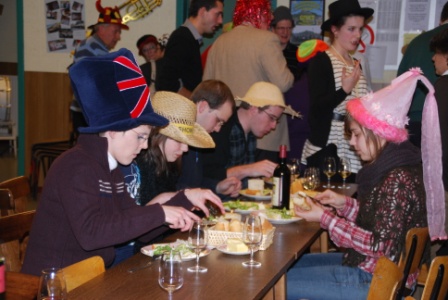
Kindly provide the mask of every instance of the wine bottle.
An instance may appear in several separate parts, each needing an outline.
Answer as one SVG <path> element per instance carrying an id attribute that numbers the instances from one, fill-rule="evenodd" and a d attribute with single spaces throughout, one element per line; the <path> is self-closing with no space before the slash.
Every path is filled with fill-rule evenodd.
<path id="1" fill-rule="evenodd" d="M 273 176 L 273 185 L 274 183 L 272 198 L 272 208 L 281 209 L 285 208 L 289 210 L 290 196 L 290 183 L 291 177 L 290 170 L 286 163 L 286 145 L 281 145 L 279 155 L 279 163 L 274 171 Z"/>
<path id="2" fill-rule="evenodd" d="M 5 292 L 6 286 L 6 280 L 5 267 L 4 262 L 5 258 L 0 256 L 0 300 L 6 299 L 6 290 Z"/>

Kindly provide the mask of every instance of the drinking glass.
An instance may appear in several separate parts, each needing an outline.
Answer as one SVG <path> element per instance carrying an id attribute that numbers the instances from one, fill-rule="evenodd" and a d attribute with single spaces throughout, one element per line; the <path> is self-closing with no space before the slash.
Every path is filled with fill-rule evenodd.
<path id="1" fill-rule="evenodd" d="M 291 159 L 291 164 L 288 165 L 290 170 L 291 176 L 291 183 L 293 183 L 300 175 L 300 163 L 299 159 L 295 158 Z"/>
<path id="2" fill-rule="evenodd" d="M 159 277 L 158 281 L 160 286 L 171 296 L 173 292 L 181 288 L 183 284 L 183 272 L 181 256 L 179 252 L 171 250 L 173 251 L 167 251 L 163 253 L 160 261 L 159 268 Z"/>
<path id="3" fill-rule="evenodd" d="M 329 157 L 325 157 L 323 167 L 323 171 L 325 175 L 326 175 L 328 180 L 327 185 L 322 186 L 325 188 L 333 188 L 336 186 L 332 186 L 330 182 L 330 178 L 334 175 L 336 174 L 336 165 L 335 158 L 330 156 Z"/>
<path id="4" fill-rule="evenodd" d="M 243 266 L 250 267 L 260 267 L 261 263 L 253 260 L 253 256 L 255 247 L 259 246 L 261 244 L 263 235 L 262 230 L 262 225 L 261 218 L 255 214 L 251 214 L 246 217 L 246 220 L 243 229 L 242 239 L 245 244 L 249 247 L 250 251 L 250 260 L 242 263 Z"/>
<path id="5" fill-rule="evenodd" d="M 306 190 L 314 190 L 316 187 L 316 182 L 317 184 L 316 177 L 315 168 L 307 168 L 304 173 L 302 184 L 303 188 Z"/>
<path id="6" fill-rule="evenodd" d="M 343 182 L 341 186 L 338 186 L 338 188 L 344 189 L 348 189 L 348 187 L 346 185 L 346 178 L 351 175 L 350 166 L 350 162 L 349 160 L 345 158 L 341 158 L 340 160 L 339 167 L 339 173 L 341 176 L 343 180 Z"/>
<path id="7" fill-rule="evenodd" d="M 42 269 L 42 273 L 40 277 L 38 293 L 38 300 L 54 300 L 67 299 L 66 284 L 62 268 L 47 268 L 43 270 Z"/>
<path id="8" fill-rule="evenodd" d="M 207 272 L 207 268 L 199 266 L 199 259 L 201 251 L 205 249 L 207 245 L 208 241 L 208 231 L 207 233 L 208 228 L 207 224 L 201 221 L 195 221 L 189 233 L 188 240 L 188 247 L 194 251 L 196 255 L 196 265 L 187 269 L 190 272 Z"/>

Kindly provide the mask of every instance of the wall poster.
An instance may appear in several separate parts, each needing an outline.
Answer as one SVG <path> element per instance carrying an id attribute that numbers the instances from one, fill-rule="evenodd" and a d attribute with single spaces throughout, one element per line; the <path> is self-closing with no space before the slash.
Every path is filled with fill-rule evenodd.
<path id="1" fill-rule="evenodd" d="M 47 50 L 50 52 L 70 52 L 75 49 L 78 43 L 85 38 L 85 21 L 84 0 L 46 0 L 45 4 L 47 43 Z"/>
<path id="2" fill-rule="evenodd" d="M 321 26 L 324 20 L 325 2 L 324 0 L 290 0 L 290 8 L 292 16 L 295 22 L 295 26 L 294 26 L 291 39 L 291 43 L 298 45 L 307 40 L 312 39 L 322 39 L 323 37 L 321 33 Z"/>

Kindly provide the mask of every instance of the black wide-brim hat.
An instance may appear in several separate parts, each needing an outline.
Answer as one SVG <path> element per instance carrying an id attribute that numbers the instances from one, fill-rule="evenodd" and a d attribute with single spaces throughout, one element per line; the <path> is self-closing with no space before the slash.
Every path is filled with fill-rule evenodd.
<path id="1" fill-rule="evenodd" d="M 80 133 L 98 133 L 108 131 L 126 131 L 141 125 L 165 126 L 169 123 L 167 119 L 154 112 L 150 99 L 150 91 L 145 79 L 132 53 L 127 49 L 123 48 L 115 52 L 100 56 L 85 57 L 70 67 L 69 74 L 75 96 L 79 102 L 88 126 L 79 128 Z"/>
<path id="2" fill-rule="evenodd" d="M 330 31 L 331 25 L 341 18 L 352 14 L 357 15 L 364 16 L 365 20 L 369 19 L 373 15 L 374 11 L 372 8 L 362 8 L 357 0 L 339 0 L 334 2 L 329 5 L 329 15 L 330 15 L 329 19 L 324 22 L 321 26 L 322 31 Z"/>

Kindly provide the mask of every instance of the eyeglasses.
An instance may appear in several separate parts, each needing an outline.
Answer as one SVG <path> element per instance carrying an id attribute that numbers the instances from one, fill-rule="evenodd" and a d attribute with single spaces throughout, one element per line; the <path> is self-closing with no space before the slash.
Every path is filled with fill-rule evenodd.
<path id="1" fill-rule="evenodd" d="M 276 30 L 281 31 L 291 31 L 292 29 L 292 27 L 275 27 Z"/>
<path id="2" fill-rule="evenodd" d="M 279 122 L 279 117 L 276 116 L 272 114 L 267 112 L 268 111 L 262 110 L 260 111 L 264 112 L 267 116 L 268 114 L 268 116 L 272 122 L 274 122 L 278 124 Z"/>
<path id="3" fill-rule="evenodd" d="M 157 46 L 153 45 L 150 46 L 142 48 L 142 52 L 148 52 L 157 50 Z"/>
<path id="4" fill-rule="evenodd" d="M 139 133 L 136 131 L 132 129 L 130 130 L 137 134 L 137 140 L 141 143 L 147 142 L 149 139 L 149 137 L 147 137 L 143 134 Z"/>

